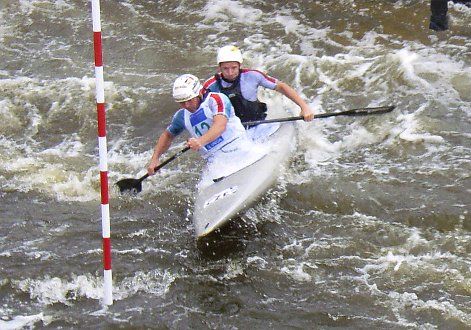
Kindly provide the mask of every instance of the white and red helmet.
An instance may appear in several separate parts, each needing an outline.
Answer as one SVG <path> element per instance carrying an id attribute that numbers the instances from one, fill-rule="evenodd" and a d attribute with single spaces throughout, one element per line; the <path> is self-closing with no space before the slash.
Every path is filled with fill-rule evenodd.
<path id="1" fill-rule="evenodd" d="M 229 45 L 221 47 L 218 51 L 217 57 L 217 61 L 218 65 L 223 62 L 237 62 L 241 64 L 242 64 L 243 60 L 241 51 L 236 46 L 230 45 Z"/>
<path id="2" fill-rule="evenodd" d="M 176 102 L 184 102 L 189 100 L 195 97 L 200 95 L 200 93 L 202 86 L 199 80 L 196 76 L 189 74 L 183 74 L 176 79 L 173 85 L 173 97 Z"/>

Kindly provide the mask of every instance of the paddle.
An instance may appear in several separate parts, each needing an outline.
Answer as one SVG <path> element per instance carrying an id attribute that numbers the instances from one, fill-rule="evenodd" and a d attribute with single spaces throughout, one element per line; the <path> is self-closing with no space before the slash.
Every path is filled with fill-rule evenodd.
<path id="1" fill-rule="evenodd" d="M 392 106 L 388 106 L 365 108 L 360 108 L 354 109 L 338 112 L 318 114 L 314 115 L 314 119 L 319 118 L 323 118 L 337 116 L 362 116 L 376 114 L 381 114 L 391 112 L 395 107 L 393 104 Z M 251 121 L 241 123 L 244 125 L 255 125 L 268 123 L 285 122 L 292 121 L 303 120 L 303 116 L 297 116 L 293 117 L 279 118 L 265 120 Z"/>
<path id="2" fill-rule="evenodd" d="M 323 118 L 335 116 L 361 116 L 391 112 L 396 107 L 393 105 L 391 106 L 365 108 L 360 108 L 343 111 L 340 112 L 328 113 L 314 115 L 314 118 Z M 122 193 L 128 190 L 137 193 L 142 192 L 142 181 L 150 175 L 146 174 L 139 179 L 129 178 L 120 180 L 116 183 Z M 303 120 L 303 116 L 294 116 L 296 117 L 291 117 L 263 120 L 244 122 L 243 125 L 255 125 L 269 123 Z M 175 159 L 182 154 L 190 149 L 188 146 L 179 151 L 175 154 L 164 161 L 155 168 L 155 171 L 157 171 L 167 164 Z"/>
<path id="3" fill-rule="evenodd" d="M 150 174 L 146 174 L 139 179 L 129 178 L 120 180 L 116 183 L 119 188 L 121 193 L 129 190 L 134 193 L 138 193 L 142 191 L 142 181 L 147 178 Z M 157 166 L 156 166 L 154 170 L 157 171 L 175 159 L 182 154 L 191 148 L 187 146 L 176 153 L 161 163 Z"/>

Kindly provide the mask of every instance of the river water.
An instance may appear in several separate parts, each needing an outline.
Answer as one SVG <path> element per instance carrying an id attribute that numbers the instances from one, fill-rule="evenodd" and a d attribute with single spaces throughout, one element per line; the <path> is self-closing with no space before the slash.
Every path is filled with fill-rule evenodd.
<path id="1" fill-rule="evenodd" d="M 0 180 L 0 329 L 42 328 L 275 329 L 337 328 L 440 329 L 471 329 L 471 176 L 471 8 L 449 3 L 450 30 L 439 33 L 429 30 L 429 1 L 250 1 L 246 0 L 174 1 L 101 1 L 107 121 L 114 304 L 106 308 L 102 305 L 103 284 L 100 199 L 91 14 L 91 3 L 73 0 L 0 0 Z M 275 186 L 260 200 L 221 232 L 197 244 L 190 216 L 202 164 L 196 154 L 187 152 L 146 182 L 139 196 L 121 196 L 113 184 L 122 178 L 143 176 L 155 142 L 178 106 L 171 100 L 171 84 L 179 74 L 190 72 L 204 80 L 215 72 L 216 49 L 230 42 L 242 48 L 246 66 L 263 70 L 293 86 L 318 113 L 394 104 L 395 111 L 380 116 L 323 118 L 310 123 L 297 122 L 297 149 Z M 297 106 L 275 92 L 264 91 L 259 94 L 273 110 L 285 108 L 298 115 Z M 171 152 L 182 148 L 177 142 Z"/>

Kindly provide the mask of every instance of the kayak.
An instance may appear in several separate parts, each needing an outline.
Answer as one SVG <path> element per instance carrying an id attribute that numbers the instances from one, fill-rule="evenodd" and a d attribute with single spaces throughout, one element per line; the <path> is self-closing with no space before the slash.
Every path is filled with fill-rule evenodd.
<path id="1" fill-rule="evenodd" d="M 276 182 L 282 168 L 289 160 L 295 146 L 295 127 L 293 123 L 277 124 L 276 130 L 257 144 L 263 148 L 264 152 L 242 167 L 221 177 L 212 179 L 210 184 L 203 185 L 198 190 L 193 213 L 193 221 L 197 238 L 203 237 L 228 223 L 232 219 L 252 205 Z M 230 163 L 237 163 L 235 160 Z"/>

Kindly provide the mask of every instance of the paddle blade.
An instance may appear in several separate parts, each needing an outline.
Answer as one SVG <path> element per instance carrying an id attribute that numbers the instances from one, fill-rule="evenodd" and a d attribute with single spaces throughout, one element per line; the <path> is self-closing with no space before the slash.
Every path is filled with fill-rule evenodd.
<path id="1" fill-rule="evenodd" d="M 324 118 L 336 116 L 363 116 L 370 115 L 387 113 L 392 111 L 395 107 L 396 106 L 392 105 L 390 106 L 373 107 L 367 108 L 360 108 L 354 109 L 338 112 L 328 113 L 317 114 L 313 117 L 315 118 Z"/>
<path id="2" fill-rule="evenodd" d="M 125 192 L 138 193 L 142 191 L 142 180 L 131 178 L 126 178 L 128 179 L 123 179 L 117 182 L 116 184 L 119 188 L 121 193 Z"/>
<path id="3" fill-rule="evenodd" d="M 345 112 L 345 115 L 356 116 L 368 115 L 375 114 L 381 114 L 390 112 L 396 107 L 393 105 L 389 106 L 375 107 L 367 108 L 353 109 Z"/>

